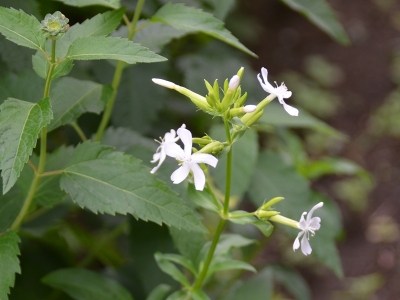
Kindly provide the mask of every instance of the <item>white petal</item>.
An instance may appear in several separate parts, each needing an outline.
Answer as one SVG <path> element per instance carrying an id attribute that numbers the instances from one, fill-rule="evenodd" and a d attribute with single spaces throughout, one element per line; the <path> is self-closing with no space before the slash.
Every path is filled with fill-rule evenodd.
<path id="1" fill-rule="evenodd" d="M 313 214 L 315 210 L 323 206 L 323 202 L 321 202 L 319 203 L 312 207 L 312 208 L 309 212 L 307 216 L 307 223 L 310 223 L 310 219 L 311 219 Z"/>
<path id="2" fill-rule="evenodd" d="M 166 157 L 166 155 L 165 151 L 161 150 L 161 152 L 159 154 L 159 161 L 158 165 L 151 170 L 150 173 L 153 174 L 155 173 L 164 161 Z M 159 153 L 157 153 L 153 155 L 153 159 L 152 163 L 154 161 L 154 157 Z"/>
<path id="3" fill-rule="evenodd" d="M 301 250 L 303 253 L 303 254 L 307 256 L 307 255 L 311 254 L 312 250 L 312 249 L 309 242 L 307 238 L 307 236 L 305 233 L 301 240 Z"/>
<path id="4" fill-rule="evenodd" d="M 307 224 L 305 220 L 304 215 L 308 214 L 306 213 L 308 212 L 303 212 L 302 214 L 299 222 L 298 225 L 300 229 L 305 230 L 307 228 Z"/>
<path id="5" fill-rule="evenodd" d="M 269 93 L 273 93 L 274 91 L 274 87 L 267 81 L 265 79 L 263 83 L 263 79 L 262 81 L 260 74 L 258 74 L 257 77 L 260 83 L 260 84 L 265 91 Z"/>
<path id="6" fill-rule="evenodd" d="M 184 150 L 186 157 L 190 157 L 192 152 L 192 135 L 190 131 L 182 127 L 177 130 L 178 135 L 183 143 L 184 145 Z"/>
<path id="7" fill-rule="evenodd" d="M 285 98 L 286 99 L 291 97 L 292 96 L 292 92 L 290 91 L 285 91 L 287 92 L 283 93 L 283 98 Z"/>
<path id="8" fill-rule="evenodd" d="M 156 152 L 153 156 L 153 160 L 149 161 L 152 163 L 153 163 L 157 162 L 160 158 L 161 156 L 161 152 Z"/>
<path id="9" fill-rule="evenodd" d="M 178 184 L 182 182 L 188 175 L 190 171 L 190 166 L 187 164 L 183 164 L 183 165 L 172 173 L 170 178 L 173 182 L 174 184 Z"/>
<path id="10" fill-rule="evenodd" d="M 178 145 L 174 143 L 169 143 L 165 145 L 164 150 L 166 154 L 167 155 L 171 157 L 176 158 L 182 160 L 185 158 L 185 154 L 183 149 Z"/>
<path id="11" fill-rule="evenodd" d="M 245 113 L 250 113 L 255 111 L 257 107 L 256 105 L 247 105 L 243 107 Z"/>
<path id="12" fill-rule="evenodd" d="M 176 85 L 173 83 L 162 79 L 154 78 L 153 77 L 152 81 L 157 84 L 170 89 L 174 89 Z"/>
<path id="13" fill-rule="evenodd" d="M 213 156 L 209 154 L 199 153 L 194 153 L 191 157 L 192 162 L 197 163 L 205 163 L 214 167 L 215 168 L 218 162 L 218 159 Z"/>
<path id="14" fill-rule="evenodd" d="M 240 82 L 240 77 L 238 75 L 234 75 L 229 82 L 228 89 L 231 90 L 235 90 L 238 86 Z"/>
<path id="15" fill-rule="evenodd" d="M 300 232 L 299 232 L 295 240 L 293 245 L 293 249 L 294 251 L 298 249 L 300 246 L 299 238 L 305 233 L 302 231 Z"/>
<path id="16" fill-rule="evenodd" d="M 196 190 L 203 190 L 205 185 L 205 176 L 203 171 L 199 165 L 195 163 L 191 163 L 190 166 L 190 167 L 193 172 L 194 182 Z"/>
<path id="17" fill-rule="evenodd" d="M 284 108 L 288 114 L 290 114 L 292 116 L 298 116 L 299 112 L 298 109 L 295 108 L 291 106 L 286 104 L 287 103 L 282 103 Z"/>
<path id="18" fill-rule="evenodd" d="M 164 143 L 172 142 L 176 142 L 179 138 L 176 138 L 176 134 L 175 130 L 171 129 L 170 132 L 167 132 L 164 137 Z"/>
<path id="19" fill-rule="evenodd" d="M 315 230 L 319 230 L 320 229 L 320 225 L 321 219 L 318 217 L 313 217 L 309 223 L 309 228 L 310 228 L 315 231 Z"/>

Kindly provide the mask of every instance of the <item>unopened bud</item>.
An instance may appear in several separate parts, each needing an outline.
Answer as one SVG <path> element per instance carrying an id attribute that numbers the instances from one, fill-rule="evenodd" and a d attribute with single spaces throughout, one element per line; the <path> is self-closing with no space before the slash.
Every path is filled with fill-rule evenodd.
<path id="1" fill-rule="evenodd" d="M 255 111 L 257 107 L 256 105 L 247 105 L 243 107 L 245 113 L 251 113 Z"/>
<path id="2" fill-rule="evenodd" d="M 214 142 L 207 144 L 207 145 L 198 151 L 201 153 L 214 154 L 214 155 L 219 153 L 224 147 L 224 146 L 221 142 L 217 141 L 214 141 Z"/>
<path id="3" fill-rule="evenodd" d="M 40 25 L 40 29 L 44 31 L 46 37 L 47 37 L 54 40 L 61 38 L 67 31 L 69 27 L 68 23 L 69 19 L 64 16 L 61 12 L 57 11 L 55 13 L 46 15 L 44 20 L 42 20 Z"/>
<path id="4" fill-rule="evenodd" d="M 284 225 L 296 228 L 297 229 L 299 229 L 299 222 L 285 217 L 280 215 L 276 215 L 269 218 L 269 221 L 271 221 L 283 224 Z"/>
<path id="5" fill-rule="evenodd" d="M 240 77 L 238 75 L 234 75 L 229 82 L 229 85 L 228 90 L 232 91 L 236 90 L 239 85 L 240 81 Z"/>
<path id="6" fill-rule="evenodd" d="M 171 89 L 175 89 L 175 86 L 177 86 L 173 83 L 172 82 L 161 79 L 156 78 L 152 78 L 152 81 L 157 84 L 164 87 Z"/>
<path id="7" fill-rule="evenodd" d="M 259 208 L 262 210 L 266 210 L 270 208 L 270 207 L 283 200 L 284 200 L 284 197 L 277 197 L 273 198 L 266 203 L 265 203 Z"/>
<path id="8" fill-rule="evenodd" d="M 257 210 L 254 214 L 260 219 L 270 219 L 272 217 L 279 215 L 280 213 L 276 211 L 272 211 L 266 210 L 268 211 L 261 210 Z"/>

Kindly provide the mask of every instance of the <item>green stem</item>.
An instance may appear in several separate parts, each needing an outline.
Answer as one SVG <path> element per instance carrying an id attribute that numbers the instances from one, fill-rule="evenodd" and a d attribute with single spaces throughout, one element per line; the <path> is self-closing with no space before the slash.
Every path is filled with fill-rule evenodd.
<path id="1" fill-rule="evenodd" d="M 39 176 L 42 177 L 46 177 L 58 175 L 62 174 L 63 171 L 61 170 L 57 170 L 55 171 L 44 172 Z"/>
<path id="2" fill-rule="evenodd" d="M 224 211 L 222 215 L 215 233 L 203 267 L 200 272 L 195 282 L 192 287 L 193 291 L 197 290 L 201 288 L 203 283 L 206 278 L 210 264 L 211 264 L 214 253 L 219 241 L 221 235 L 226 224 L 227 220 L 229 216 L 229 206 L 230 194 L 231 182 L 232 160 L 232 146 L 228 153 L 226 172 L 225 198 L 224 203 Z M 227 141 L 231 146 L 232 140 L 229 126 L 229 122 L 226 120 L 224 120 L 225 129 Z"/>
<path id="3" fill-rule="evenodd" d="M 41 131 L 40 154 L 39 160 L 39 164 L 35 173 L 30 187 L 26 198 L 22 207 L 18 215 L 14 221 L 11 227 L 12 230 L 18 230 L 22 223 L 28 212 L 35 195 L 37 187 L 40 181 L 42 173 L 43 173 L 45 168 L 46 156 L 47 128 L 43 127 Z M 56 56 L 55 58 L 56 50 L 56 40 L 52 40 L 52 51 L 49 71 L 48 71 L 44 89 L 43 99 L 49 97 L 52 78 L 53 72 L 55 68 L 56 64 Z"/>
<path id="4" fill-rule="evenodd" d="M 111 96 L 107 103 L 107 105 L 101 120 L 96 136 L 95 141 L 101 141 L 102 137 L 107 126 L 109 122 L 116 98 L 118 87 L 119 89 L 120 82 L 124 68 L 126 63 L 122 61 L 119 61 L 114 73 L 112 84 L 113 91 Z M 145 0 L 139 0 L 136 6 L 135 12 L 131 23 L 128 29 L 128 40 L 132 40 L 136 32 L 136 26 Z"/>
<path id="5" fill-rule="evenodd" d="M 212 243 L 209 250 L 203 267 L 197 279 L 192 288 L 192 290 L 197 290 L 201 288 L 204 281 L 208 272 L 208 269 L 212 260 L 214 253 L 219 241 L 219 239 L 221 235 L 227 221 L 226 220 L 221 218 L 219 222 L 218 226 L 213 238 Z"/>
<path id="6" fill-rule="evenodd" d="M 87 138 L 85 134 L 81 128 L 77 123 L 78 122 L 71 122 L 70 124 L 79 136 L 80 137 L 82 141 L 87 141 Z"/>
<path id="7" fill-rule="evenodd" d="M 238 214 L 230 215 L 229 218 L 232 219 L 246 217 L 250 216 L 254 216 L 254 213 L 244 213 L 242 214 Z"/>

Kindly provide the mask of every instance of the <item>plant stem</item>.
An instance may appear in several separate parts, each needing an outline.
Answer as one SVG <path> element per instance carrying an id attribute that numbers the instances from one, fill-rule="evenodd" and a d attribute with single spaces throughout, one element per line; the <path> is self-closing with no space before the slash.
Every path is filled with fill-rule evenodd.
<path id="1" fill-rule="evenodd" d="M 71 122 L 70 124 L 79 136 L 80 137 L 82 141 L 87 141 L 87 138 L 85 134 L 81 128 L 77 123 L 78 122 Z"/>
<path id="2" fill-rule="evenodd" d="M 113 91 L 111 96 L 107 103 L 106 108 L 102 117 L 96 136 L 95 141 L 101 141 L 102 137 L 107 126 L 109 122 L 114 105 L 116 99 L 117 91 L 119 87 L 122 74 L 124 68 L 126 63 L 122 61 L 119 61 L 115 70 L 113 79 L 112 84 Z M 135 12 L 131 23 L 128 29 L 128 40 L 132 40 L 136 32 L 136 26 L 145 0 L 139 0 L 136 6 Z"/>
<path id="3" fill-rule="evenodd" d="M 232 160 L 232 146 L 228 153 L 226 172 L 225 198 L 224 203 L 224 210 L 215 233 L 203 267 L 200 272 L 198 277 L 194 284 L 193 283 L 192 290 L 194 291 L 201 288 L 203 283 L 206 278 L 210 264 L 211 264 L 214 253 L 219 241 L 221 235 L 226 224 L 227 220 L 229 216 L 229 208 L 230 194 L 231 182 Z M 229 122 L 226 120 L 224 120 L 225 129 L 227 142 L 231 147 L 232 143 L 232 139 L 229 126 Z"/>
<path id="4" fill-rule="evenodd" d="M 26 198 L 22 207 L 18 215 L 14 221 L 11 227 L 12 230 L 18 230 L 27 214 L 36 192 L 36 190 L 40 181 L 41 175 L 44 171 L 45 167 L 46 157 L 47 128 L 43 127 L 41 131 L 40 154 L 38 167 L 36 171 Z M 56 65 L 56 60 L 55 56 L 56 52 L 56 40 L 52 40 L 52 51 L 51 58 L 50 67 L 48 71 L 45 84 L 43 98 L 49 97 L 52 78 L 53 71 Z"/>

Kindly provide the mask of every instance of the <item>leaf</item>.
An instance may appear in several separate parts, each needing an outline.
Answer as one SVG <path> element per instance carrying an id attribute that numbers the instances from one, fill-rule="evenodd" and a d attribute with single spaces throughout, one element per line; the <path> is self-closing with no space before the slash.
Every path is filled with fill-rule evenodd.
<path id="1" fill-rule="evenodd" d="M 159 285 L 151 291 L 151 293 L 147 296 L 146 300 L 164 300 L 169 292 L 172 290 L 172 287 L 166 284 L 161 284 Z"/>
<path id="2" fill-rule="evenodd" d="M 165 23 L 177 29 L 187 32 L 201 32 L 218 39 L 254 57 L 258 56 L 255 54 L 238 41 L 228 30 L 224 28 L 224 23 L 221 21 L 215 18 L 210 14 L 198 9 L 180 4 L 173 4 L 169 3 L 160 8 L 151 19 L 151 21 Z"/>
<path id="3" fill-rule="evenodd" d="M 133 42 L 141 44 L 142 46 L 150 49 L 155 52 L 160 52 L 163 48 L 163 47 L 169 43 L 174 39 L 178 39 L 188 34 L 188 33 L 176 29 L 170 26 L 164 24 L 158 23 L 151 23 L 145 27 L 141 30 L 136 33 L 134 37 Z M 138 27 L 143 23 L 148 22 L 148 20 L 144 21 L 142 20 L 138 23 Z M 126 26 L 124 31 L 128 32 L 127 31 Z"/>
<path id="4" fill-rule="evenodd" d="M 338 20 L 334 12 L 329 5 L 326 0 L 280 0 L 291 8 L 307 17 L 310 21 L 334 39 L 338 42 L 344 45 L 349 45 L 350 41 L 343 27 Z"/>
<path id="5" fill-rule="evenodd" d="M 119 9 L 105 12 L 105 13 L 97 15 L 90 19 L 85 20 L 82 24 L 77 23 L 70 27 L 65 35 L 57 43 L 56 56 L 60 58 L 65 57 L 70 46 L 74 41 L 80 38 L 93 37 L 104 37 L 112 33 L 119 24 L 125 11 L 125 7 Z"/>
<path id="6" fill-rule="evenodd" d="M 263 126 L 266 124 L 278 127 L 278 126 L 296 128 L 303 128 L 312 129 L 327 135 L 339 138 L 345 141 L 346 137 L 343 134 L 327 124 L 309 114 L 305 110 L 300 110 L 299 116 L 295 117 L 288 115 L 281 105 L 276 103 L 271 103 L 265 108 L 264 113 L 257 123 L 262 131 Z"/>
<path id="7" fill-rule="evenodd" d="M 119 152 L 113 152 L 113 148 L 90 142 L 85 142 L 77 147 L 67 167 L 63 172 L 60 183 L 61 188 L 71 195 L 72 199 L 82 207 L 86 207 L 96 213 L 104 213 L 113 214 L 118 213 L 125 214 L 129 213 L 146 221 L 149 220 L 159 224 L 163 223 L 190 231 L 207 231 L 193 213 L 172 191 L 150 174 L 150 169 L 141 165 L 140 160 Z"/>
<path id="8" fill-rule="evenodd" d="M 233 223 L 244 225 L 249 224 L 251 224 L 258 228 L 266 237 L 269 237 L 272 233 L 274 228 L 270 222 L 266 221 L 262 221 L 253 216 L 249 216 L 237 218 L 234 218 L 235 215 L 242 215 L 248 213 L 245 211 L 234 211 L 230 213 L 230 217 L 229 220 Z"/>
<path id="9" fill-rule="evenodd" d="M 17 257 L 20 253 L 17 245 L 20 241 L 19 237 L 15 231 L 9 231 L 0 237 L 0 299 L 4 300 L 8 300 L 8 295 L 10 292 L 10 287 L 14 287 L 15 277 L 15 273 L 21 273 L 18 257 Z"/>
<path id="10" fill-rule="evenodd" d="M 258 142 L 257 133 L 253 130 L 247 130 L 240 140 L 234 143 L 232 148 L 233 153 L 232 154 L 233 157 L 232 170 L 231 195 L 241 198 L 247 190 L 251 179 L 255 169 L 258 155 Z M 225 191 L 226 177 L 226 161 L 227 157 L 225 156 L 219 158 L 218 167 L 211 173 L 214 175 L 217 185 L 221 191 Z M 222 141 L 226 140 L 225 135 L 225 130 L 223 125 L 211 127 L 210 135 L 213 139 Z"/>
<path id="11" fill-rule="evenodd" d="M 8 70 L 12 72 L 20 73 L 26 70 L 31 70 L 32 51 L 31 49 L 23 47 L 6 40 L 4 36 L 0 35 L 0 61 L 3 61 L 7 68 L 3 71 Z"/>
<path id="12" fill-rule="evenodd" d="M 214 212 L 218 214 L 223 211 L 223 206 L 221 202 L 217 199 L 213 197 L 212 196 L 207 187 L 206 188 L 205 190 L 201 191 L 196 190 L 193 184 L 190 184 L 188 190 L 188 196 L 191 201 L 198 206 L 203 208 Z"/>
<path id="13" fill-rule="evenodd" d="M 5 195 L 0 195 L 0 232 L 6 232 L 12 225 L 14 221 L 18 215 L 23 205 L 25 198 L 23 194 L 18 188 L 14 187 Z M 1 284 L 1 279 L 0 282 Z"/>
<path id="14" fill-rule="evenodd" d="M 256 273 L 257 272 L 255 268 L 251 265 L 243 261 L 242 261 L 230 259 L 223 258 L 225 259 L 218 258 L 220 259 L 213 260 L 208 271 L 207 276 L 210 276 L 216 272 L 220 271 L 233 270 L 243 270 L 252 272 Z"/>
<path id="15" fill-rule="evenodd" d="M 115 9 L 119 8 L 121 6 L 120 1 L 121 0 L 54 0 L 57 1 L 62 2 L 67 5 L 73 6 L 80 7 L 95 5 L 103 6 Z"/>
<path id="16" fill-rule="evenodd" d="M 0 80 L 0 104 L 4 100 L 10 97 L 20 99 L 24 99 L 25 101 L 37 103 L 42 97 L 43 93 L 43 88 L 45 83 L 43 79 L 39 78 L 32 70 L 28 70 L 18 75 L 10 73 L 8 74 Z"/>
<path id="17" fill-rule="evenodd" d="M 74 41 L 68 49 L 67 58 L 74 60 L 92 60 L 107 59 L 120 60 L 130 64 L 139 63 L 137 62 L 148 63 L 165 61 L 167 59 L 139 45 L 125 39 L 106 37 L 87 37 L 85 38 L 80 38 Z"/>
<path id="18" fill-rule="evenodd" d="M 234 8 L 236 1 L 234 0 L 207 0 L 213 7 L 213 13 L 215 17 L 221 20 L 224 20 L 230 11 Z"/>
<path id="19" fill-rule="evenodd" d="M 159 252 L 155 254 L 155 258 L 158 265 L 161 270 L 172 277 L 175 280 L 183 285 L 183 286 L 188 288 L 190 285 L 189 281 L 188 281 L 183 273 L 172 263 L 165 258 L 163 254 Z"/>
<path id="20" fill-rule="evenodd" d="M 46 80 L 50 65 L 45 56 L 42 52 L 38 51 L 37 51 L 35 55 L 32 56 L 32 62 L 33 68 L 37 75 L 38 75 L 42 78 Z M 66 59 L 59 63 L 60 64 L 55 65 L 52 75 L 52 80 L 53 80 L 59 77 L 67 75 L 72 69 L 73 65 L 73 61 L 68 59 Z"/>
<path id="21" fill-rule="evenodd" d="M 43 127 L 49 123 L 52 117 L 52 113 L 49 98 L 44 98 L 35 104 L 11 98 L 8 98 L 0 107 L 0 155 L 3 183 L 3 194 L 7 192 L 15 183 L 19 176 L 32 151 L 36 144 L 38 135 Z"/>
<path id="22" fill-rule="evenodd" d="M 0 7 L 0 32 L 9 40 L 21 46 L 27 47 L 33 49 L 40 50 L 44 51 L 44 47 L 46 39 L 42 33 L 40 29 L 40 22 L 33 16 L 27 14 L 20 10 L 19 11 L 11 8 Z"/>
<path id="23" fill-rule="evenodd" d="M 273 289 L 272 273 L 269 269 L 265 269 L 260 272 L 243 283 L 238 284 L 230 293 L 224 300 L 239 300 L 248 299 L 250 294 L 252 300 L 268 300 L 272 299 Z"/>
<path id="24" fill-rule="evenodd" d="M 106 96 L 109 96 L 111 89 L 110 87 L 104 87 L 100 84 L 93 82 L 74 79 L 75 78 L 66 77 L 61 79 L 55 84 L 50 93 L 51 103 L 53 110 L 54 117 L 47 129 L 50 131 L 60 126 L 76 121 L 80 115 L 86 112 L 90 112 L 98 114 L 104 109 L 108 97 L 102 97 L 102 93 L 105 92 Z"/>
<path id="25" fill-rule="evenodd" d="M 289 268 L 278 265 L 273 265 L 267 268 L 272 270 L 274 279 L 276 281 L 281 285 L 293 296 L 298 300 L 312 300 L 310 288 L 307 283 L 301 275 L 294 270 Z"/>
<path id="26" fill-rule="evenodd" d="M 63 291 L 73 298 L 79 300 L 91 300 L 95 299 L 110 300 L 133 300 L 133 298 L 127 290 L 115 280 L 98 274 L 92 271 L 81 269 L 60 269 L 49 274 L 42 278 L 42 282 L 52 287 Z"/>

